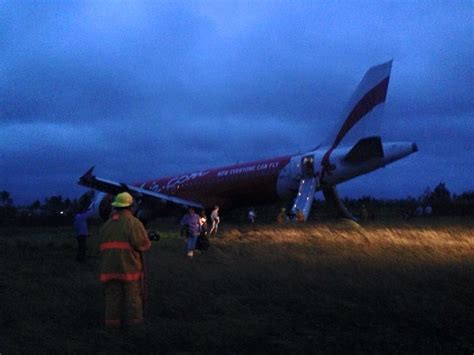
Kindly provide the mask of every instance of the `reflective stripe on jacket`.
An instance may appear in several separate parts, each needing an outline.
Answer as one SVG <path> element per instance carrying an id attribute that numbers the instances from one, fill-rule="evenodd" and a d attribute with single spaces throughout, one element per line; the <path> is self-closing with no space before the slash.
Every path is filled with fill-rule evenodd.
<path id="1" fill-rule="evenodd" d="M 128 210 L 121 210 L 116 212 L 103 226 L 100 231 L 101 241 L 100 249 L 102 256 L 100 272 L 100 282 L 106 282 L 112 280 L 117 280 L 126 282 L 139 280 L 142 276 L 143 268 L 141 253 L 149 249 L 151 244 L 146 231 L 142 223 Z"/>

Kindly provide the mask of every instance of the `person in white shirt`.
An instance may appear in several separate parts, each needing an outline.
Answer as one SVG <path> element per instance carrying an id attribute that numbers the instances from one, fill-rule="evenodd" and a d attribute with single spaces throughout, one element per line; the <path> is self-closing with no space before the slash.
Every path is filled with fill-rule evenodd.
<path id="1" fill-rule="evenodd" d="M 209 234 L 211 236 L 216 236 L 218 230 L 218 226 L 220 222 L 220 218 L 218 214 L 219 210 L 219 206 L 216 205 L 212 211 L 211 214 L 211 219 L 212 225 Z"/>
<path id="2" fill-rule="evenodd" d="M 251 224 L 254 224 L 256 219 L 256 213 L 254 209 L 252 207 L 248 212 L 248 219 Z"/>

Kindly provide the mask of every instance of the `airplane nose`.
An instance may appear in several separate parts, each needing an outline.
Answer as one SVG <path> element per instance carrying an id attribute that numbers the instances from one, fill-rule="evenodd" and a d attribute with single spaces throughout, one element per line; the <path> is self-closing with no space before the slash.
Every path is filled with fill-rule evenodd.
<path id="1" fill-rule="evenodd" d="M 412 151 L 414 152 L 418 152 L 418 148 L 416 143 L 412 143 Z"/>

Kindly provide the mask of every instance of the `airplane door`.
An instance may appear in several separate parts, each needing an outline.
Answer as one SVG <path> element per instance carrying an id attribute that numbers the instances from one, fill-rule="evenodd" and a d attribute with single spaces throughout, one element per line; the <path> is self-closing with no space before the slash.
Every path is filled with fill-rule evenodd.
<path id="1" fill-rule="evenodd" d="M 315 175 L 314 166 L 314 156 L 312 155 L 307 155 L 302 157 L 301 162 L 301 175 L 304 177 L 312 177 Z"/>

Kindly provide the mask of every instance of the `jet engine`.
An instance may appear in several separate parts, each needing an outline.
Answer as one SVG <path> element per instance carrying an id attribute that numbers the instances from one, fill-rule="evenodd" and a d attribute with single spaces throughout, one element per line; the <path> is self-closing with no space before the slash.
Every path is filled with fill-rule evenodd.
<path id="1" fill-rule="evenodd" d="M 93 209 L 95 213 L 95 218 L 100 218 L 104 221 L 108 219 L 112 211 L 111 203 L 113 202 L 114 196 L 101 192 L 98 193 L 96 192 L 93 197 L 89 209 Z"/>

